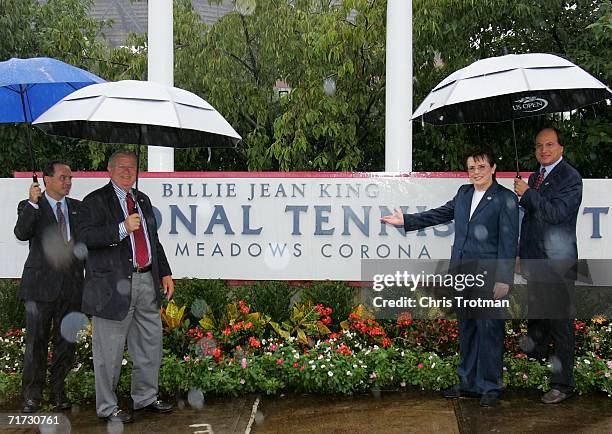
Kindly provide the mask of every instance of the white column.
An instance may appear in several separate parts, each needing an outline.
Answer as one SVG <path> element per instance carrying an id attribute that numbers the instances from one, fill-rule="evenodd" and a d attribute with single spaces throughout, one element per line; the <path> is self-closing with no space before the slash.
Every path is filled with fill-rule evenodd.
<path id="1" fill-rule="evenodd" d="M 173 0 L 148 0 L 148 80 L 158 83 L 173 86 Z M 174 172 L 174 149 L 169 147 L 148 146 L 148 172 Z"/>
<path id="2" fill-rule="evenodd" d="M 412 172 L 412 123 L 410 119 L 412 114 L 412 0 L 388 0 L 387 5 L 386 63 L 385 155 L 385 172 Z"/>

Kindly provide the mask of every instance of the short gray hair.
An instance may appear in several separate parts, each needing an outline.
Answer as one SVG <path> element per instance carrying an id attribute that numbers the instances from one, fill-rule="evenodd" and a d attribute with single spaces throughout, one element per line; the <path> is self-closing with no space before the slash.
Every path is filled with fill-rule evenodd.
<path id="1" fill-rule="evenodd" d="M 107 168 L 115 167 L 114 166 L 114 160 L 119 156 L 125 156 L 130 157 L 137 161 L 137 155 L 132 151 L 126 149 L 122 149 L 114 152 L 113 153 L 109 158 Z"/>

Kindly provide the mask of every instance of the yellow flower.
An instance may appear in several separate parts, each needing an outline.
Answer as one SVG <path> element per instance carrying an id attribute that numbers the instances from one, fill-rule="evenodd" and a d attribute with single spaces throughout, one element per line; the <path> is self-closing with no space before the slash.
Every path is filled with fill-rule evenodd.
<path id="1" fill-rule="evenodd" d="M 603 324 L 606 320 L 605 316 L 601 315 L 595 315 L 591 320 L 593 323 L 598 324 Z"/>

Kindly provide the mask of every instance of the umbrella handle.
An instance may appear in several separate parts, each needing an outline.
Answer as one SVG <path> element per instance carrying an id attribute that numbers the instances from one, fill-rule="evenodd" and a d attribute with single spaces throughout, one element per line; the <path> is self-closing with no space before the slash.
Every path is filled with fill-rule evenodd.
<path id="1" fill-rule="evenodd" d="M 38 183 L 38 180 L 37 175 L 34 171 L 32 174 L 32 179 L 34 183 Z"/>

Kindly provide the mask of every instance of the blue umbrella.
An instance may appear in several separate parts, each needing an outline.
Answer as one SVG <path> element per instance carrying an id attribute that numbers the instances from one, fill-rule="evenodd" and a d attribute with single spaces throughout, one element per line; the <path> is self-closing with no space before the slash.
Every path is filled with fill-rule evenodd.
<path id="1" fill-rule="evenodd" d="M 76 90 L 95 83 L 101 83 L 106 81 L 96 75 L 58 60 L 49 58 L 34 58 L 26 59 L 13 58 L 0 63 L 0 123 L 30 123 L 65 96 Z M 28 140 L 32 162 L 32 169 L 34 172 L 34 162 L 30 140 L 28 131 Z M 36 183 L 35 174 L 33 178 Z"/>

